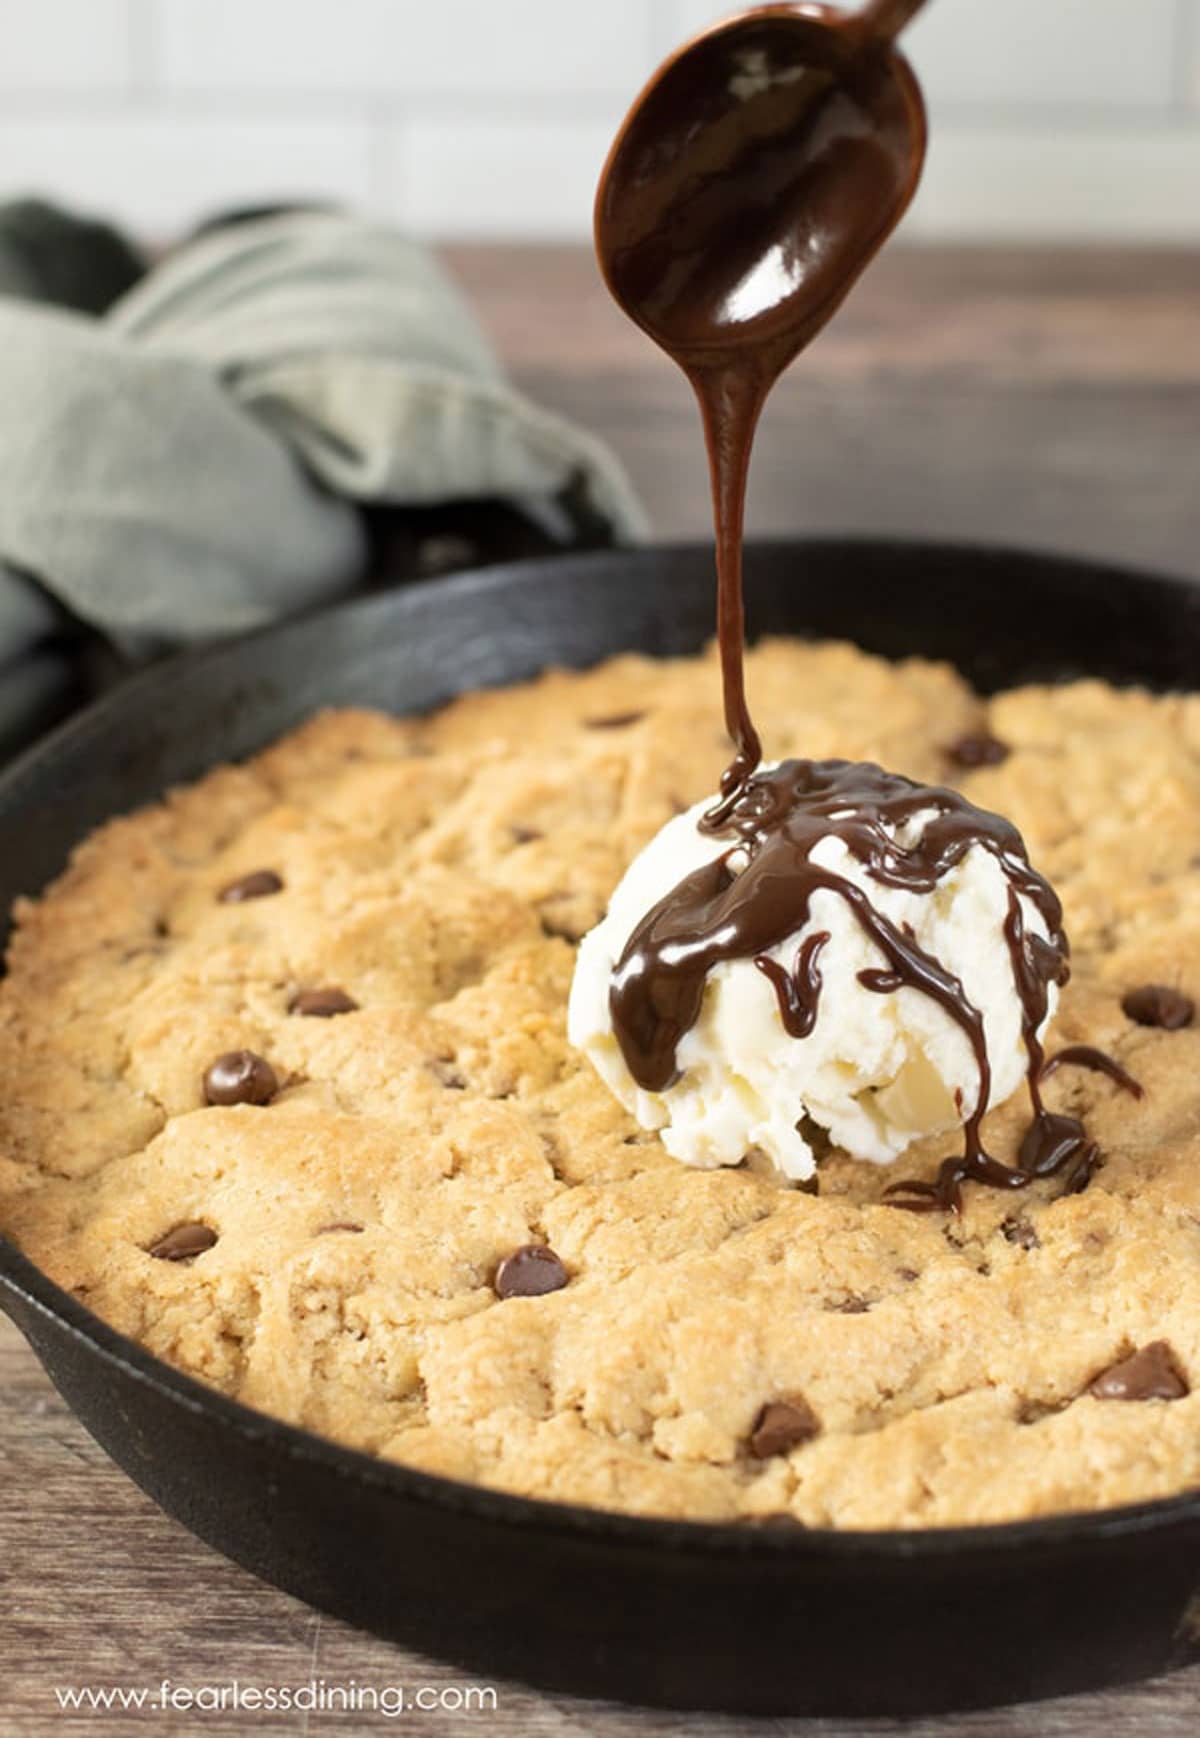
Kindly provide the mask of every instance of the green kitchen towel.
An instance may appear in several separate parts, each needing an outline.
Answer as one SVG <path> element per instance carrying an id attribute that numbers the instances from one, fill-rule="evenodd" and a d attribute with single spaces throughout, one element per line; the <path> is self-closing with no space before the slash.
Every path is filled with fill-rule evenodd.
<path id="1" fill-rule="evenodd" d="M 357 503 L 414 505 L 501 497 L 519 503 L 569 501 L 622 542 L 643 533 L 642 511 L 623 471 L 601 442 L 518 394 L 503 376 L 465 302 L 427 250 L 388 227 L 328 211 L 292 211 L 210 229 L 170 254 L 98 317 L 36 301 L 18 259 L 5 282 L 4 221 L 0 211 L 0 731 L 0 746 L 35 728 L 59 688 L 74 683 L 75 629 L 84 624 L 131 658 L 244 630 L 352 590 L 364 571 L 366 530 Z"/>

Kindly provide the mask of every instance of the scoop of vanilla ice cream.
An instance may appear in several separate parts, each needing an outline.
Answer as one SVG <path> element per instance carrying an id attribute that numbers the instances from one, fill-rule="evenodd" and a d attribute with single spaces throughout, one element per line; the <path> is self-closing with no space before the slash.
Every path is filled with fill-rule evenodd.
<path id="1" fill-rule="evenodd" d="M 818 956 L 822 985 L 815 1027 L 801 1040 L 785 1030 L 773 984 L 750 958 L 719 963 L 708 975 L 699 1017 L 677 1047 L 678 1079 L 662 1093 L 642 1089 L 630 1074 L 613 1029 L 609 1000 L 612 973 L 636 925 L 689 873 L 731 850 L 731 842 L 698 830 L 712 798 L 671 820 L 635 859 L 614 892 L 606 917 L 581 942 L 568 1010 L 568 1035 L 642 1127 L 660 1131 L 664 1147 L 678 1159 L 703 1168 L 734 1165 L 756 1147 L 790 1179 L 803 1180 L 815 1171 L 815 1154 L 803 1130 L 824 1129 L 834 1144 L 860 1159 L 890 1163 L 916 1139 L 961 1124 L 976 1105 L 980 1075 L 969 1038 L 938 1001 L 911 987 L 881 994 L 859 983 L 859 972 L 889 965 L 838 892 L 821 888 L 812 895 L 808 919 L 769 954 L 790 971 L 806 935 L 824 930 L 830 936 Z M 991 851 L 974 845 L 927 895 L 887 885 L 872 878 L 840 839 L 832 834 L 815 846 L 810 859 L 862 888 L 875 908 L 898 926 L 909 925 L 920 947 L 956 977 L 983 1018 L 994 1106 L 1012 1094 L 1026 1077 L 1027 1063 L 1021 1008 L 1005 933 L 1010 883 Z M 1027 931 L 1046 938 L 1046 925 L 1031 900 L 1019 898 Z M 894 836 L 910 847 L 930 817 L 919 812 Z M 1046 1025 L 1054 1014 L 1058 990 L 1051 984 Z"/>

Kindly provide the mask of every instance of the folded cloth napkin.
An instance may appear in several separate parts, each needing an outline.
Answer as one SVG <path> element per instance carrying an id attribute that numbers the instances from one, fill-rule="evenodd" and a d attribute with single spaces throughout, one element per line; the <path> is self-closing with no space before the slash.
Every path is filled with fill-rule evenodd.
<path id="1" fill-rule="evenodd" d="M 209 229 L 173 252 L 97 317 L 36 301 L 27 261 L 6 252 L 0 211 L 0 697 L 0 749 L 31 732 L 76 688 L 79 629 L 94 630 L 129 659 L 247 629 L 352 590 L 363 575 L 367 544 L 360 504 L 468 501 L 560 502 L 566 513 L 622 542 L 643 533 L 642 511 L 622 469 L 601 442 L 518 394 L 505 380 L 467 306 L 429 252 L 390 228 L 328 211 L 290 211 Z"/>

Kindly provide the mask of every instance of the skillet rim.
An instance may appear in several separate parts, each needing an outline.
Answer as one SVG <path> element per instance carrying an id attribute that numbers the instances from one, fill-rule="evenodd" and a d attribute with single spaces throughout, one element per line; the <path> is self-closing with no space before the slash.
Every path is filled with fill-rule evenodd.
<path id="1" fill-rule="evenodd" d="M 772 1562 L 829 1558 L 887 1564 L 1100 1543 L 1156 1532 L 1200 1518 L 1200 1488 L 1100 1510 L 1071 1510 L 1024 1520 L 921 1529 L 754 1528 L 741 1521 L 682 1520 L 529 1497 L 418 1470 L 338 1443 L 333 1439 L 258 1411 L 177 1369 L 107 1323 L 32 1263 L 0 1229 L 0 1302 L 26 1338 L 19 1307 L 30 1309 L 123 1374 L 196 1414 L 208 1415 L 245 1440 L 269 1444 L 286 1455 L 387 1494 L 512 1527 L 660 1548 L 676 1555 L 758 1557 Z M 265 639 L 305 635 L 336 617 L 387 615 L 401 597 L 443 595 L 461 600 L 501 586 L 523 572 L 553 570 L 564 579 L 614 562 L 679 558 L 710 547 L 700 541 L 678 541 L 514 561 L 352 597 L 202 647 L 185 650 L 125 680 L 69 718 L 0 769 L 0 799 L 20 795 L 58 753 L 158 688 L 168 692 L 180 672 L 202 669 Z M 835 548 L 848 553 L 904 549 L 972 563 L 1029 563 L 1096 580 L 1151 582 L 1174 590 L 1197 592 L 1196 581 L 1187 576 L 1015 544 L 904 537 L 816 535 L 753 539 L 747 550 Z"/>

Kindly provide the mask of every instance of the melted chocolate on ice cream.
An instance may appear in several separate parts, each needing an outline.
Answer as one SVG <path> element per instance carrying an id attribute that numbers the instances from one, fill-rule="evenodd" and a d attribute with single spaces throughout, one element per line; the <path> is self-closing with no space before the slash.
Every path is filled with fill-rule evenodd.
<path id="1" fill-rule="evenodd" d="M 720 961 L 751 958 L 771 981 L 786 1031 L 802 1042 L 819 1018 L 821 932 L 805 937 L 791 971 L 765 956 L 805 924 L 813 892 L 830 888 L 844 899 L 886 963 L 859 975 L 865 988 L 882 995 L 911 987 L 935 1000 L 966 1036 L 977 1064 L 979 1088 L 965 1127 L 964 1155 L 944 1163 L 935 1182 L 896 1185 L 897 1206 L 958 1208 L 967 1177 L 1009 1188 L 1069 1167 L 1074 1182 L 1086 1181 L 1097 1154 L 1078 1120 L 1046 1112 L 1039 1093 L 1044 1057 L 1038 1036 L 1052 985 L 1067 981 L 1068 950 L 1055 891 L 1031 868 L 1017 829 L 948 789 L 924 788 L 870 765 L 792 760 L 766 772 L 745 692 L 742 545 L 745 491 L 753 434 L 766 396 L 779 374 L 823 327 L 907 208 L 920 176 L 926 137 L 921 91 L 891 41 L 922 0 L 871 0 L 856 14 L 819 7 L 764 6 L 705 32 L 662 67 L 630 111 L 602 174 L 596 209 L 596 245 L 602 269 L 616 300 L 685 371 L 700 404 L 710 464 L 716 536 L 719 641 L 726 723 L 736 751 L 703 827 L 731 849 L 688 876 L 637 925 L 615 970 L 610 998 L 613 1027 L 631 1075 L 644 1089 L 662 1091 L 677 1077 L 677 1045 L 699 1016 L 707 975 Z M 929 893 L 973 846 L 989 850 L 1009 880 L 1010 902 L 1004 932 L 1021 1007 L 1034 1119 L 1015 1170 L 996 1162 L 982 1147 L 981 1124 L 991 1098 L 991 1075 L 982 1017 L 959 980 L 877 910 L 858 884 L 812 861 L 815 844 L 834 834 L 879 883 Z M 923 810 L 933 813 L 917 839 L 901 845 L 895 832 Z M 1025 929 L 1021 895 L 1041 914 L 1049 939 Z"/>
<path id="2" fill-rule="evenodd" d="M 721 962 L 751 958 L 773 984 L 784 1025 L 798 1039 L 811 1032 L 819 1011 L 820 979 L 816 959 L 827 935 L 819 931 L 802 940 L 792 972 L 766 956 L 808 923 L 813 893 L 828 889 L 842 898 L 886 964 L 859 973 L 864 988 L 884 995 L 913 988 L 936 1002 L 965 1035 L 976 1063 L 979 1089 L 965 1125 L 965 1153 L 947 1162 L 936 1183 L 896 1185 L 909 1206 L 955 1206 L 967 1177 L 1012 1188 L 1083 1159 L 1089 1145 L 1081 1124 L 1046 1112 L 1038 1088 L 1045 1059 L 1037 1033 L 1047 1012 L 1050 985 L 1067 981 L 1069 952 L 1058 895 L 1030 864 L 1018 830 L 1003 817 L 979 809 L 954 790 L 922 786 L 867 763 L 792 760 L 750 775 L 701 822 L 702 829 L 730 841 L 729 850 L 684 878 L 635 928 L 614 971 L 609 1000 L 614 1030 L 631 1076 L 648 1091 L 664 1091 L 678 1078 L 677 1045 L 699 1016 L 708 975 Z M 1004 931 L 1021 1008 L 1035 1131 L 1028 1172 L 1000 1165 L 983 1148 L 981 1126 L 991 1098 L 991 1073 L 983 1019 L 958 978 L 877 908 L 858 883 L 812 859 L 815 847 L 830 836 L 840 840 L 873 881 L 927 896 L 977 846 L 992 854 L 1009 883 L 1009 909 Z M 1023 918 L 1022 897 L 1039 913 L 1048 936 L 1029 931 Z"/>

